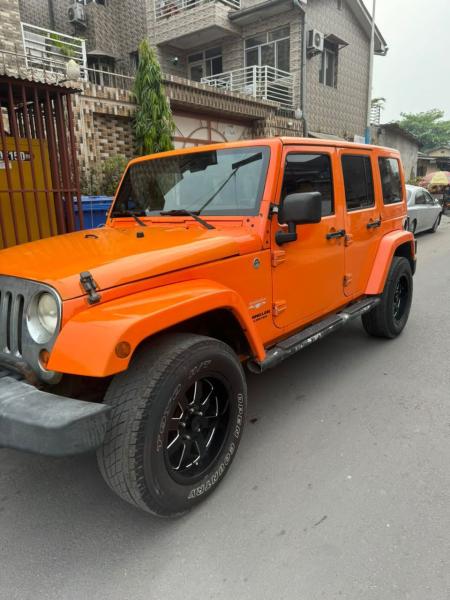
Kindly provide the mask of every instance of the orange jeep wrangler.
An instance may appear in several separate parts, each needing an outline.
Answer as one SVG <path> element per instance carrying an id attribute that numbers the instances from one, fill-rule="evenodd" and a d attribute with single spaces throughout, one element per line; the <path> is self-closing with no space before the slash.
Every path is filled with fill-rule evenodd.
<path id="1" fill-rule="evenodd" d="M 336 141 L 278 138 L 176 150 L 131 161 L 122 179 L 104 228 L 77 232 L 0 251 L 0 445 L 48 455 L 66 455 L 96 450 L 101 472 L 112 490 L 135 506 L 158 515 L 180 515 L 210 494 L 224 477 L 236 455 L 246 417 L 246 385 L 243 366 L 259 374 L 360 316 L 368 334 L 393 339 L 405 327 L 411 307 L 416 248 L 413 234 L 405 230 L 407 212 L 403 172 L 398 151 Z"/>

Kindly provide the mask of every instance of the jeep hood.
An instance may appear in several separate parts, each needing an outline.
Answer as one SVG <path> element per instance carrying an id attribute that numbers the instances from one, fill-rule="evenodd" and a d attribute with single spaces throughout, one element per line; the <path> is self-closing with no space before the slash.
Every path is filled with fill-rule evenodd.
<path id="1" fill-rule="evenodd" d="M 150 227 L 115 228 L 109 227 L 67 234 L 17 246 L 0 252 L 0 275 L 6 275 L 44 282 L 58 290 L 64 301 L 84 294 L 80 282 L 80 272 L 89 271 L 101 290 L 210 262 L 261 249 L 261 240 L 242 226 L 227 229 L 203 230 L 196 227 Z"/>

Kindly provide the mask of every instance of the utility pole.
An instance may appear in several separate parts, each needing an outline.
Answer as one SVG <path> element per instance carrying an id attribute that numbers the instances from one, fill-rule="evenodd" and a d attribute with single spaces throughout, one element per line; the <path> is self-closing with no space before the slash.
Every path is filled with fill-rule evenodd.
<path id="1" fill-rule="evenodd" d="M 374 61 L 375 39 L 375 27 L 376 5 L 376 0 L 373 0 L 372 18 L 371 27 L 370 53 L 369 62 L 369 81 L 368 92 L 367 115 L 367 119 L 365 136 L 365 140 L 367 144 L 371 144 L 371 104 L 372 100 L 373 80 L 373 67 Z"/>

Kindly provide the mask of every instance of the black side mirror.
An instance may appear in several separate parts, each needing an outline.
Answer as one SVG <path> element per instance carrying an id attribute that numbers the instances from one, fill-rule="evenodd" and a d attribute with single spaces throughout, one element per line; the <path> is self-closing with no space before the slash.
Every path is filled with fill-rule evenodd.
<path id="1" fill-rule="evenodd" d="M 282 231 L 277 232 L 276 237 L 276 241 L 278 245 L 297 240 L 296 226 L 300 224 L 305 224 L 320 223 L 322 214 L 322 196 L 320 192 L 310 192 L 306 193 L 296 193 L 287 195 L 284 200 L 278 214 L 279 223 L 288 223 L 288 232 Z"/>

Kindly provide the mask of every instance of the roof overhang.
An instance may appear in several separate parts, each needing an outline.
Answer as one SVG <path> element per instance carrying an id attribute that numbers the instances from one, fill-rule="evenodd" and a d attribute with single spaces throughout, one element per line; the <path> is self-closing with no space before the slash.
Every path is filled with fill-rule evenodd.
<path id="1" fill-rule="evenodd" d="M 243 9 L 232 12 L 229 15 L 229 19 L 233 22 L 241 26 L 253 23 L 257 20 L 262 20 L 296 8 L 300 8 L 299 3 L 294 0 L 265 0 L 265 1 Z"/>
<path id="2" fill-rule="evenodd" d="M 370 38 L 372 23 L 372 17 L 362 0 L 347 0 L 349 6 L 362 28 Z M 375 26 L 375 47 L 374 52 L 376 55 L 385 56 L 388 50 L 388 46 L 385 40 L 377 26 Z"/>

